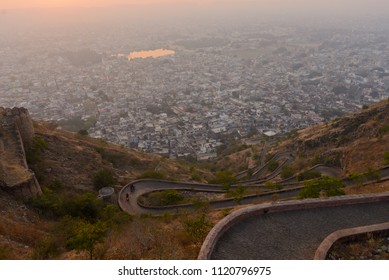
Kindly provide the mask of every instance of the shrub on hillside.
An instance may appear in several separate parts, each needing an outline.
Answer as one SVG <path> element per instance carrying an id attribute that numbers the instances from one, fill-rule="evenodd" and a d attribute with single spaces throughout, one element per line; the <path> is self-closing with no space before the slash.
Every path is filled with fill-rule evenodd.
<path id="1" fill-rule="evenodd" d="M 279 162 L 275 160 L 271 160 L 268 164 L 268 167 L 269 171 L 273 172 L 274 171 L 279 167 Z"/>
<path id="2" fill-rule="evenodd" d="M 368 168 L 368 170 L 365 175 L 368 180 L 377 180 L 381 179 L 381 176 L 380 171 L 372 168 Z"/>
<path id="3" fill-rule="evenodd" d="M 113 186 L 116 182 L 116 180 L 113 174 L 110 170 L 105 169 L 98 172 L 94 175 L 94 179 L 93 180 L 94 186 L 96 189 L 100 189 L 105 187 L 109 187 Z"/>
<path id="4" fill-rule="evenodd" d="M 389 151 L 386 151 L 384 154 L 384 161 L 385 165 L 389 165 Z"/>
<path id="5" fill-rule="evenodd" d="M 186 233 L 197 243 L 201 243 L 204 239 L 208 233 L 212 226 L 211 224 L 206 218 L 204 213 L 202 213 L 193 218 L 188 218 L 188 219 L 184 221 L 184 228 Z"/>
<path id="6" fill-rule="evenodd" d="M 294 170 L 292 166 L 290 165 L 287 165 L 283 166 L 280 174 L 282 179 L 286 179 L 292 177 L 294 174 Z"/>
<path id="7" fill-rule="evenodd" d="M 235 182 L 236 182 L 237 178 L 233 175 L 231 171 L 226 170 L 224 171 L 220 171 L 216 173 L 215 179 L 209 180 L 209 183 L 212 184 L 222 184 L 229 187 L 229 186 Z"/>
<path id="8" fill-rule="evenodd" d="M 154 192 L 150 193 L 147 198 L 148 198 L 149 203 L 154 206 L 163 206 L 176 205 L 183 202 L 184 200 L 184 195 L 175 190 L 165 190 L 167 191 L 162 191 Z"/>
<path id="9" fill-rule="evenodd" d="M 313 179 L 321 177 L 321 173 L 316 171 L 306 171 L 302 173 L 301 173 L 297 176 L 297 180 L 300 181 L 310 180 Z"/>
<path id="10" fill-rule="evenodd" d="M 39 136 L 34 136 L 31 144 L 25 148 L 26 159 L 29 165 L 30 164 L 34 164 L 38 163 L 41 159 L 41 156 L 42 152 L 48 148 L 48 145 L 46 141 L 43 137 Z"/>
<path id="11" fill-rule="evenodd" d="M 153 179 L 162 180 L 166 179 L 166 175 L 160 172 L 154 171 L 146 171 L 139 176 L 138 175 L 138 179 Z"/>
<path id="12" fill-rule="evenodd" d="M 342 188 L 346 187 L 345 186 L 344 182 L 339 179 L 331 177 L 324 176 L 320 178 L 312 181 L 305 182 L 303 189 L 299 192 L 299 198 L 303 199 L 306 198 L 318 198 L 322 194 L 329 196 L 336 196 L 345 194 Z"/>

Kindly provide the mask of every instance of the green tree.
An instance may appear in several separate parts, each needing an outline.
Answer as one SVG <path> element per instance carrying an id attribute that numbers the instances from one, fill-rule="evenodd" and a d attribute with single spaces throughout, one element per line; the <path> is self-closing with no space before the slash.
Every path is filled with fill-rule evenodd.
<path id="1" fill-rule="evenodd" d="M 294 174 L 294 170 L 292 166 L 290 165 L 287 165 L 283 166 L 280 174 L 282 179 L 286 179 L 292 177 Z"/>
<path id="2" fill-rule="evenodd" d="M 246 188 L 243 186 L 239 184 L 236 188 L 228 192 L 230 193 L 226 194 L 229 196 L 227 197 L 233 197 L 235 202 L 239 204 L 240 204 L 241 200 L 243 199 Z"/>
<path id="3" fill-rule="evenodd" d="M 77 225 L 74 229 L 72 236 L 67 240 L 67 247 L 70 249 L 74 249 L 80 251 L 86 250 L 89 254 L 90 259 L 93 259 L 93 255 L 95 247 L 98 243 L 102 242 L 107 232 L 107 227 L 104 223 L 100 222 L 93 224 L 83 221 L 79 221 Z"/>
<path id="4" fill-rule="evenodd" d="M 362 186 L 365 181 L 366 181 L 366 177 L 363 174 L 359 173 L 351 173 L 348 177 L 349 179 L 353 181 L 353 183 L 357 185 L 358 186 Z"/>
<path id="5" fill-rule="evenodd" d="M 46 141 L 43 137 L 39 136 L 34 136 L 32 142 L 29 146 L 26 147 L 25 151 L 26 155 L 26 159 L 29 165 L 30 164 L 35 164 L 41 160 L 41 155 L 44 151 L 44 150 L 48 149 L 48 145 Z"/>
<path id="6" fill-rule="evenodd" d="M 104 188 L 105 187 L 109 187 L 115 184 L 116 182 L 116 180 L 113 174 L 110 170 L 105 169 L 98 172 L 94 175 L 94 180 L 93 180 L 95 188 L 98 189 Z"/>
<path id="7" fill-rule="evenodd" d="M 35 197 L 30 200 L 30 204 L 36 209 L 37 209 L 39 213 L 46 216 L 51 217 L 59 216 L 63 214 L 62 204 L 63 202 L 61 197 L 51 189 L 43 188 L 42 190 L 42 194 L 39 196 Z"/>
<path id="8" fill-rule="evenodd" d="M 184 201 L 184 195 L 175 190 L 163 190 L 165 191 L 161 191 L 153 192 L 148 195 L 149 203 L 156 206 L 161 206 L 174 205 L 178 204 L 183 201 Z"/>
<path id="9" fill-rule="evenodd" d="M 276 170 L 279 166 L 279 162 L 275 160 L 271 160 L 268 164 L 268 168 L 270 172 L 272 172 Z"/>
<path id="10" fill-rule="evenodd" d="M 104 207 L 104 203 L 100 200 L 92 193 L 86 193 L 71 199 L 66 200 L 63 205 L 63 210 L 65 214 L 74 217 L 82 218 L 91 222 L 97 221 L 100 217 Z"/>
<path id="11" fill-rule="evenodd" d="M 214 184 L 222 184 L 229 188 L 237 179 L 236 178 L 232 173 L 231 171 L 225 170 L 224 171 L 220 171 L 216 173 L 215 179 L 209 181 L 209 183 Z"/>
<path id="12" fill-rule="evenodd" d="M 187 219 L 184 223 L 184 228 L 186 233 L 197 243 L 202 242 L 203 240 L 206 236 L 211 228 L 211 224 L 206 218 L 204 213 L 202 213 L 191 219 Z"/>
<path id="13" fill-rule="evenodd" d="M 269 189 L 272 190 L 278 190 L 282 189 L 282 185 L 276 183 L 271 181 L 268 181 L 264 183 L 264 186 Z"/>
<path id="14" fill-rule="evenodd" d="M 336 196 L 345 194 L 342 188 L 346 187 L 342 180 L 333 177 L 323 176 L 323 177 L 310 181 L 304 182 L 304 188 L 300 192 L 298 197 L 302 199 L 307 198 L 316 198 L 320 197 L 321 193 L 323 193 L 327 196 Z"/>
<path id="15" fill-rule="evenodd" d="M 305 172 L 298 174 L 297 179 L 298 181 L 302 181 L 309 180 L 321 177 L 321 173 L 316 171 L 305 171 Z"/>

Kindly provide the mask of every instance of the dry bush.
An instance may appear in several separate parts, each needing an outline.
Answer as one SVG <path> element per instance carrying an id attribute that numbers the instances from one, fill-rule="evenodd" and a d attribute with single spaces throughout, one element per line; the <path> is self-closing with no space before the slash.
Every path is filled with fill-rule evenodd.
<path id="1" fill-rule="evenodd" d="M 114 234 L 107 240 L 106 245 L 108 249 L 104 257 L 107 259 L 133 259 L 137 260 L 142 259 L 195 259 L 198 253 L 188 249 L 187 247 L 194 243 L 187 241 L 183 233 L 182 225 L 176 220 L 168 224 L 164 223 L 163 219 L 155 218 L 137 218 L 130 224 L 121 230 L 121 231 Z"/>
<path id="2" fill-rule="evenodd" d="M 26 225 L 14 222 L 6 218 L 0 217 L 0 235 L 8 236 L 11 240 L 33 247 L 41 240 L 47 235 L 45 232 L 38 230 L 30 225 Z"/>

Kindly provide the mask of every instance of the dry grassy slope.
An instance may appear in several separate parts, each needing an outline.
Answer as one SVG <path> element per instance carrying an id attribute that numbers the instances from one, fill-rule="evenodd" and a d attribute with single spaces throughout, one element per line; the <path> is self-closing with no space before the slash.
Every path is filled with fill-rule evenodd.
<path id="1" fill-rule="evenodd" d="M 1 211 L 0 220 L 0 259 L 31 259 L 35 246 L 41 242 L 48 234 L 50 222 L 42 220 L 35 212 L 25 206 L 23 202 L 17 200 L 12 196 L 0 189 L 0 207 Z"/>
<path id="2" fill-rule="evenodd" d="M 161 173 L 165 174 L 167 179 L 171 179 L 187 181 L 191 179 L 191 174 L 193 170 L 189 164 L 170 160 L 159 156 L 142 153 L 96 139 L 85 137 L 81 137 L 69 132 L 53 129 L 47 123 L 34 123 L 35 129 L 37 134 L 43 135 L 49 147 L 42 153 L 40 161 L 32 166 L 43 188 L 49 186 L 55 179 L 60 181 L 64 186 L 61 191 L 67 193 L 87 191 L 93 191 L 93 177 L 96 172 L 103 169 L 109 169 L 115 174 L 118 180 L 117 189 L 135 179 L 145 171 L 152 170 L 157 166 Z M 35 248 L 47 236 L 51 234 L 52 225 L 56 223 L 39 216 L 35 211 L 24 204 L 24 202 L 0 190 L 0 259 L 31 259 Z M 198 173 L 209 176 L 209 171 L 197 170 Z M 71 256 L 62 256 L 66 258 L 74 258 Z"/>
<path id="3" fill-rule="evenodd" d="M 48 144 L 48 148 L 43 154 L 43 161 L 37 165 L 38 172 L 38 176 L 43 186 L 54 179 L 58 179 L 66 186 L 82 190 L 90 190 L 92 187 L 94 174 L 98 171 L 104 169 L 109 169 L 114 172 L 119 180 L 119 185 L 123 185 L 135 179 L 145 171 L 154 170 L 158 165 L 159 172 L 165 174 L 167 179 L 188 181 L 191 177 L 191 166 L 186 163 L 170 160 L 159 156 L 142 153 L 100 140 L 87 137 L 81 137 L 75 134 L 60 130 L 53 130 L 48 128 L 46 124 L 37 123 L 35 128 L 37 133 L 43 134 Z"/>
<path id="4" fill-rule="evenodd" d="M 297 171 L 306 169 L 318 163 L 326 163 L 338 166 L 342 168 L 344 175 L 356 172 L 365 172 L 369 168 L 378 168 L 384 166 L 384 152 L 389 150 L 389 132 L 383 133 L 379 132 L 385 125 L 389 127 L 389 102 L 386 100 L 381 102 L 374 104 L 368 108 L 329 122 L 304 129 L 285 137 L 270 147 L 268 152 L 272 154 L 281 151 L 289 150 L 295 153 L 296 159 L 293 165 Z M 260 154 L 264 144 L 259 144 L 238 152 L 234 152 L 215 161 L 215 165 L 220 169 L 225 168 L 237 173 L 245 168 L 250 167 L 256 162 L 251 156 Z"/>
<path id="5" fill-rule="evenodd" d="M 345 116 L 339 119 L 302 130 L 298 132 L 298 136 L 280 143 L 275 150 L 290 150 L 294 151 L 301 161 L 306 161 L 302 166 L 307 167 L 319 162 L 337 165 L 343 169 L 344 176 L 354 172 L 366 172 L 368 168 L 381 168 L 384 164 L 384 152 L 389 150 L 389 132 L 382 132 L 383 128 L 389 125 L 389 101 L 384 101 L 375 104 L 366 109 Z"/>

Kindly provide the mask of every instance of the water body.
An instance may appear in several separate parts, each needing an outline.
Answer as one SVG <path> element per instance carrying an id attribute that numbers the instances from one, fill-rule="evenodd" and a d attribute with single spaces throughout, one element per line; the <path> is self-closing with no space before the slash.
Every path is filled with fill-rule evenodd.
<path id="1" fill-rule="evenodd" d="M 148 58 L 156 58 L 165 56 L 175 54 L 175 51 L 171 50 L 163 49 L 157 49 L 155 50 L 142 51 L 136 52 L 132 52 L 127 56 L 128 60 L 134 59 L 137 58 L 143 58 L 141 59 Z"/>

